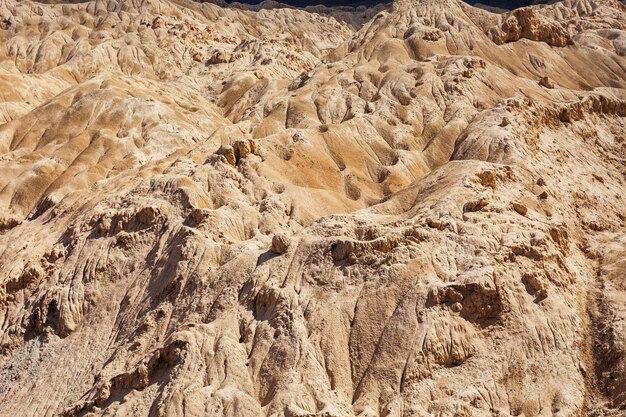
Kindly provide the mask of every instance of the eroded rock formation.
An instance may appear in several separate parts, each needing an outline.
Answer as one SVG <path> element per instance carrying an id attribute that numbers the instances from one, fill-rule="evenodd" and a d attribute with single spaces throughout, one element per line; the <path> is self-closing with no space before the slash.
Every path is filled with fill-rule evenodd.
<path id="1" fill-rule="evenodd" d="M 613 0 L 573 0 L 497 14 L 453 0 L 396 0 L 392 7 L 369 15 L 362 10 L 317 12 L 282 8 L 248 10 L 182 0 L 100 0 L 72 3 L 0 0 L 0 416 L 453 416 L 620 415 L 626 406 L 625 290 L 626 220 L 626 6 Z"/>

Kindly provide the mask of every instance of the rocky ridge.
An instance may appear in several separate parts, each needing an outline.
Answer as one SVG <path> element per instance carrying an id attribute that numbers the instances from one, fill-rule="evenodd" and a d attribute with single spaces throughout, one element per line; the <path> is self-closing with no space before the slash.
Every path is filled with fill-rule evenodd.
<path id="1" fill-rule="evenodd" d="M 294 416 L 621 415 L 626 404 L 624 314 L 624 254 L 626 250 L 626 6 L 612 0 L 570 0 L 497 14 L 453 0 L 402 0 L 366 18 L 281 8 L 253 11 L 181 0 L 100 0 L 71 4 L 0 0 L 0 387 L 0 415 L 63 416 Z"/>

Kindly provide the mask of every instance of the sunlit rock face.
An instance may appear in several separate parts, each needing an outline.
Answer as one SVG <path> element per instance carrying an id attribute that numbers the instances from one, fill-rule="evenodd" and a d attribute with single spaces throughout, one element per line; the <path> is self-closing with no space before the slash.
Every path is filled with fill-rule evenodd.
<path id="1" fill-rule="evenodd" d="M 287 0 L 279 2 L 281 3 L 297 7 L 303 7 L 319 5 L 324 5 L 330 7 L 339 7 L 343 6 L 356 7 L 363 6 L 370 7 L 380 3 L 387 4 L 392 2 L 388 0 Z M 480 1 L 472 0 L 468 0 L 467 3 L 474 5 L 485 5 L 505 9 L 511 9 L 528 6 L 534 4 L 546 3 L 548 1 L 518 0 L 484 0 Z M 240 1 L 241 3 L 252 4 L 258 4 L 263 1 L 257 0 L 252 0 L 250 1 Z M 228 3 L 232 3 L 230 0 Z"/>
<path id="2" fill-rule="evenodd" d="M 285 417 L 622 416 L 626 405 L 626 6 L 614 0 L 571 0 L 511 11 L 479 9 L 458 0 L 396 0 L 392 5 L 351 9 L 317 6 L 304 9 L 216 4 L 183 0 L 100 0 L 83 2 L 0 0 L 0 416 L 66 416 Z"/>

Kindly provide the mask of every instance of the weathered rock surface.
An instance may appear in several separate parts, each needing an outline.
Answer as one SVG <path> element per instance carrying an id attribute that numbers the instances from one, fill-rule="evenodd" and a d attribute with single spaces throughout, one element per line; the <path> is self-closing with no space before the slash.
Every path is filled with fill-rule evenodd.
<path id="1" fill-rule="evenodd" d="M 623 415 L 626 404 L 626 203 L 626 6 L 613 0 L 572 0 L 496 14 L 453 0 L 397 0 L 390 9 L 355 10 L 263 8 L 256 10 L 179 0 L 56 2 L 0 0 L 0 416 L 536 416 Z"/>

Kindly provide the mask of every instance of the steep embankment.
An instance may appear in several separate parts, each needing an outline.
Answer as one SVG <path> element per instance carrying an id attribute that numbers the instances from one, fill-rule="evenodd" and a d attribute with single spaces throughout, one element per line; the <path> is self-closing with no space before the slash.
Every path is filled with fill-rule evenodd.
<path id="1" fill-rule="evenodd" d="M 0 415 L 334 416 L 573 415 L 618 413 L 625 403 L 623 325 L 626 144 L 626 7 L 613 0 L 576 0 L 495 15 L 454 0 L 396 1 L 391 9 L 379 12 L 358 31 L 330 17 L 291 9 L 247 11 L 184 1 L 100 1 L 50 5 L 27 1 L 0 1 Z"/>

